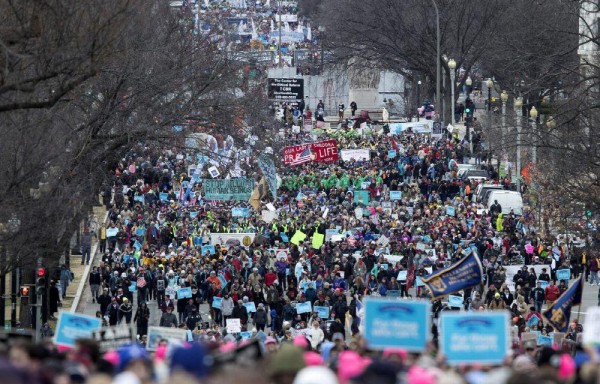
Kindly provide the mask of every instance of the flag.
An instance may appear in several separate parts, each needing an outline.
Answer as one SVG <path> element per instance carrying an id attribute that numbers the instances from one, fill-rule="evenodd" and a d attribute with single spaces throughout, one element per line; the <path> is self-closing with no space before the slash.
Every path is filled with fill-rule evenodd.
<path id="1" fill-rule="evenodd" d="M 397 144 L 393 138 L 391 138 L 391 145 L 394 150 L 399 151 L 399 148 Z"/>
<path id="2" fill-rule="evenodd" d="M 584 284 L 582 282 L 583 274 L 546 310 L 542 313 L 551 325 L 560 332 L 566 332 L 568 328 L 570 319 L 571 310 L 572 306 L 581 304 L 583 287 Z"/>
<path id="3" fill-rule="evenodd" d="M 483 279 L 483 269 L 479 257 L 476 252 L 472 247 L 469 253 L 463 259 L 444 269 L 422 278 L 423 283 L 430 291 L 434 300 L 440 297 L 454 293 L 466 288 L 472 287 L 482 283 Z"/>
<path id="4" fill-rule="evenodd" d="M 311 148 L 309 144 L 290 164 L 291 165 L 296 165 L 305 163 L 311 161 Z"/>

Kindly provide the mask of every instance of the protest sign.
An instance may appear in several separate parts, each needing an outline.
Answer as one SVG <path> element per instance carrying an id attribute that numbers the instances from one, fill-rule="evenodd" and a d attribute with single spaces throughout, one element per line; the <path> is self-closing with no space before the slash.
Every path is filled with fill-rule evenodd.
<path id="1" fill-rule="evenodd" d="M 306 302 L 302 303 L 298 302 L 296 305 L 296 310 L 297 314 L 310 313 L 312 312 L 312 307 L 310 302 Z"/>
<path id="2" fill-rule="evenodd" d="M 228 333 L 232 334 L 241 332 L 241 322 L 239 318 L 237 319 L 227 319 L 226 322 L 226 328 Z"/>
<path id="3" fill-rule="evenodd" d="M 451 307 L 455 308 L 459 308 L 463 306 L 463 297 L 460 296 L 450 295 L 448 297 L 448 306 Z"/>
<path id="4" fill-rule="evenodd" d="M 243 303 L 243 305 L 246 309 L 248 313 L 255 313 L 256 311 L 256 307 L 254 302 L 246 302 L 248 303 Z"/>
<path id="5" fill-rule="evenodd" d="M 527 320 L 526 325 L 531 328 L 532 327 L 533 327 L 539 323 L 539 319 L 537 316 L 533 315 Z"/>
<path id="6" fill-rule="evenodd" d="M 455 208 L 454 206 L 446 206 L 446 215 L 449 216 L 454 216 L 456 215 Z"/>
<path id="7" fill-rule="evenodd" d="M 160 342 L 164 340 L 168 341 L 171 340 L 176 340 L 180 342 L 187 342 L 187 333 L 185 329 L 163 327 L 149 326 L 148 331 L 146 349 L 149 351 L 156 351 L 157 348 Z"/>
<path id="8" fill-rule="evenodd" d="M 330 318 L 329 317 L 329 307 L 325 306 L 315 306 L 314 309 L 315 312 L 317 312 L 319 318 L 326 319 Z"/>
<path id="9" fill-rule="evenodd" d="M 334 235 L 340 234 L 338 229 L 326 229 L 325 236 L 325 241 L 329 241 L 332 237 Z"/>
<path id="10" fill-rule="evenodd" d="M 460 313 L 445 311 L 441 317 L 440 345 L 442 353 L 451 365 L 467 363 L 499 364 L 503 362 L 510 348 L 510 338 L 508 313 L 503 311 L 484 313 Z"/>
<path id="11" fill-rule="evenodd" d="M 397 279 L 399 281 L 406 281 L 407 279 L 407 270 L 402 270 L 398 272 Z"/>
<path id="12" fill-rule="evenodd" d="M 169 194 L 167 193 L 159 193 L 159 197 L 160 201 L 167 201 L 168 199 Z"/>
<path id="13" fill-rule="evenodd" d="M 587 311 L 583 325 L 583 343 L 586 345 L 592 345 L 596 346 L 600 345 L 600 307 L 591 307 L 587 309 Z"/>
<path id="14" fill-rule="evenodd" d="M 54 342 L 57 345 L 74 347 L 77 339 L 84 338 L 91 338 L 94 331 L 99 331 L 102 325 L 102 320 L 98 318 L 82 314 L 60 311 L 55 333 Z"/>
<path id="15" fill-rule="evenodd" d="M 544 346 L 549 346 L 551 347 L 553 343 L 553 336 L 543 335 L 540 334 L 537 339 L 537 345 Z"/>
<path id="16" fill-rule="evenodd" d="M 402 191 L 390 191 L 390 200 L 401 200 L 402 198 Z"/>
<path id="17" fill-rule="evenodd" d="M 367 204 L 369 203 L 369 191 L 363 190 L 356 190 L 354 193 L 354 203 L 358 203 Z"/>
<path id="18" fill-rule="evenodd" d="M 253 242 L 255 237 L 255 233 L 210 233 L 210 245 L 218 245 L 225 246 L 228 248 L 239 246 L 249 247 Z"/>
<path id="19" fill-rule="evenodd" d="M 388 159 L 392 159 L 396 157 L 397 155 L 397 151 L 395 150 L 388 150 Z"/>
<path id="20" fill-rule="evenodd" d="M 547 281 L 542 280 L 538 280 L 539 284 L 540 282 L 540 287 L 545 290 L 546 288 L 549 284 L 549 282 Z"/>
<path id="21" fill-rule="evenodd" d="M 568 281 L 570 279 L 571 273 L 570 269 L 559 269 L 561 270 L 557 270 L 556 273 L 557 280 L 566 280 Z"/>
<path id="22" fill-rule="evenodd" d="M 306 234 L 299 230 L 296 230 L 295 234 L 292 237 L 290 241 L 292 244 L 299 245 L 300 242 L 305 240 L 307 236 Z"/>
<path id="23" fill-rule="evenodd" d="M 118 228 L 107 228 L 106 231 L 106 236 L 109 237 L 113 237 L 117 236 L 118 232 Z"/>
<path id="24" fill-rule="evenodd" d="M 134 330 L 131 326 L 124 326 L 104 327 L 92 333 L 92 337 L 99 345 L 101 352 L 107 352 L 110 350 L 117 350 L 120 346 L 130 344 L 137 338 Z"/>
<path id="25" fill-rule="evenodd" d="M 178 301 L 180 299 L 192 298 L 192 294 L 191 287 L 185 287 L 183 288 L 179 288 L 177 291 L 177 297 Z"/>
<path id="26" fill-rule="evenodd" d="M 342 161 L 352 161 L 350 160 L 359 161 L 366 161 L 370 160 L 370 150 L 366 148 L 364 149 L 345 149 L 340 151 L 340 154 Z"/>
<path id="27" fill-rule="evenodd" d="M 293 146 L 283 148 L 283 162 L 287 165 L 297 165 L 313 161 L 316 162 L 334 162 L 339 160 L 339 155 L 336 140 L 327 140 L 318 142 Z"/>
<path id="28" fill-rule="evenodd" d="M 215 246 L 213 245 L 206 245 L 201 247 L 201 253 L 202 255 L 206 255 L 207 251 L 210 255 L 214 255 L 216 253 Z"/>
<path id="29" fill-rule="evenodd" d="M 223 298 L 214 296 L 212 302 L 211 307 L 217 309 L 221 309 L 222 305 Z"/>
<path id="30" fill-rule="evenodd" d="M 211 177 L 216 178 L 220 176 L 220 172 L 219 171 L 216 167 L 217 166 L 213 166 L 209 168 L 208 167 L 208 171 Z"/>
<path id="31" fill-rule="evenodd" d="M 365 298 L 365 338 L 370 349 L 383 349 L 388 347 L 397 348 L 403 348 L 409 351 L 417 352 L 425 350 L 430 330 L 430 303 L 426 301 L 404 301 L 369 298 Z"/>
<path id="32" fill-rule="evenodd" d="M 250 208 L 232 208 L 231 211 L 232 217 L 249 217 L 250 212 L 249 209 Z"/>
<path id="33" fill-rule="evenodd" d="M 240 332 L 240 336 L 242 340 L 242 341 L 246 341 L 250 339 L 253 335 L 253 332 L 251 331 L 246 331 L 244 332 Z"/>
<path id="34" fill-rule="evenodd" d="M 236 178 L 234 179 L 203 179 L 202 182 L 205 192 L 204 196 L 206 200 L 222 200 L 226 201 L 237 200 L 241 200 L 245 201 L 249 200 L 254 188 L 254 180 L 247 178 Z"/>
<path id="35" fill-rule="evenodd" d="M 264 153 L 259 156 L 258 160 L 258 164 L 260 169 L 264 176 L 270 191 L 272 195 L 273 199 L 277 199 L 277 187 L 278 183 L 277 178 L 277 173 L 275 163 L 272 155 L 270 154 Z"/>
<path id="36" fill-rule="evenodd" d="M 269 210 L 262 210 L 261 215 L 262 220 L 266 223 L 270 223 L 274 220 L 278 218 L 278 212 Z"/>

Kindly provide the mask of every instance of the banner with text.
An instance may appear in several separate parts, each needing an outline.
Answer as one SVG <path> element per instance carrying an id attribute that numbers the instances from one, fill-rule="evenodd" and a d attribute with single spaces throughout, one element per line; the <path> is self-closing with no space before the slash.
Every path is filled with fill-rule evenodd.
<path id="1" fill-rule="evenodd" d="M 228 248 L 236 246 L 242 246 L 247 247 L 251 245 L 254 240 L 255 233 L 210 233 L 210 241 L 211 245 L 224 245 Z"/>
<path id="2" fill-rule="evenodd" d="M 246 178 L 237 178 L 235 179 L 203 179 L 202 181 L 205 192 L 204 198 L 207 200 L 248 200 L 250 197 L 254 188 L 254 180 Z"/>
<path id="3" fill-rule="evenodd" d="M 297 165 L 313 161 L 316 162 L 326 162 L 324 163 L 339 161 L 339 155 L 336 140 L 327 140 L 318 142 L 286 147 L 283 150 L 284 159 L 283 160 L 286 165 Z"/>
<path id="4" fill-rule="evenodd" d="M 370 150 L 368 149 L 346 149 L 341 151 L 341 157 L 343 161 L 350 161 L 352 160 L 357 161 L 361 161 L 370 160 Z"/>

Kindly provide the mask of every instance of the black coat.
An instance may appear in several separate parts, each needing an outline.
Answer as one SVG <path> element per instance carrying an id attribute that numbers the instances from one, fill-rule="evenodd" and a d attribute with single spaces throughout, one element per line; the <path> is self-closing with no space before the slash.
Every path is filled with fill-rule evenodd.
<path id="1" fill-rule="evenodd" d="M 58 304 L 60 301 L 60 297 L 58 288 L 55 286 L 51 286 L 49 290 L 49 310 L 51 314 L 53 314 L 58 311 Z"/>

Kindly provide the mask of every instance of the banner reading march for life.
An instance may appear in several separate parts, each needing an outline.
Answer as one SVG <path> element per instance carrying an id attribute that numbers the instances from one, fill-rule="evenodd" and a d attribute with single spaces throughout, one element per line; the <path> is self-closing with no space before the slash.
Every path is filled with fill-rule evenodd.
<path id="1" fill-rule="evenodd" d="M 472 247 L 469 255 L 452 265 L 444 269 L 422 278 L 423 283 L 429 289 L 432 294 L 432 298 L 435 299 L 449 294 L 454 293 L 466 288 L 472 287 L 481 283 L 483 279 L 483 269 L 475 250 Z"/>

